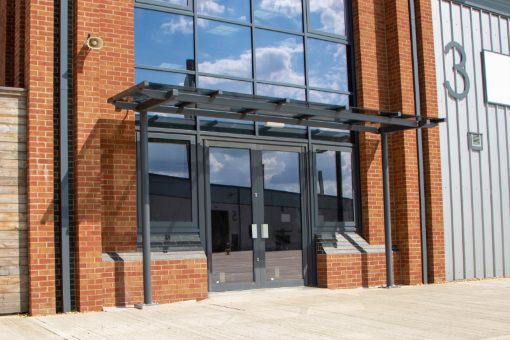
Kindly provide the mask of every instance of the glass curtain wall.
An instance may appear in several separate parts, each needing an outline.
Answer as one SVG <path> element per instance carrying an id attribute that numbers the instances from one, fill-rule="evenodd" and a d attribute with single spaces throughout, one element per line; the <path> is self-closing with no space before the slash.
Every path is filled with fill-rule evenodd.
<path id="1" fill-rule="evenodd" d="M 343 0 L 294 0 L 280 1 L 256 0 L 137 0 L 135 12 L 135 77 L 137 82 L 144 80 L 179 85 L 270 96 L 338 105 L 349 105 L 351 92 L 348 76 L 348 42 L 345 21 L 345 5 Z"/>

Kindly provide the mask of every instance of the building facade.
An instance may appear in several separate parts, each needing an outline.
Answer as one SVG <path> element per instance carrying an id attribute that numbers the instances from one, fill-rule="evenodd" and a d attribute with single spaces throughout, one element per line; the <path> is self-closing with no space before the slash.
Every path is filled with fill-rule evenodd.
<path id="1" fill-rule="evenodd" d="M 457 2 L 429 0 L 304 0 L 278 1 L 254 0 L 73 0 L 0 0 L 0 86 L 0 126 L 11 134 L 0 140 L 2 181 L 0 219 L 0 246 L 0 286 L 6 287 L 0 307 L 0 313 L 28 312 L 34 315 L 72 310 L 97 311 L 107 306 L 133 305 L 144 301 L 141 241 L 141 176 L 139 117 L 132 111 L 115 108 L 107 99 L 142 81 L 268 97 L 276 103 L 294 101 L 327 104 L 337 108 L 358 107 L 384 113 L 404 113 L 449 119 L 444 127 L 391 133 L 389 141 L 393 275 L 397 285 L 433 283 L 470 277 L 468 259 L 479 260 L 456 247 L 470 224 L 452 217 L 461 211 L 452 203 L 464 178 L 452 176 L 450 171 L 467 159 L 450 149 L 466 151 L 467 138 L 451 139 L 450 129 L 481 133 L 487 130 L 457 127 L 461 111 L 445 110 L 448 100 L 458 109 L 465 98 L 446 98 L 444 77 L 451 77 L 444 53 L 448 13 L 459 11 L 500 20 L 501 45 L 508 40 L 508 21 L 501 14 L 508 10 L 504 4 L 491 3 L 494 14 Z M 209 291 L 304 285 L 332 288 L 380 286 L 386 284 L 385 219 L 381 139 L 368 133 L 275 123 L 149 112 L 148 178 L 150 202 L 152 298 L 158 303 L 207 298 Z M 493 263 L 507 263 L 506 217 L 508 202 L 508 167 L 502 167 L 508 155 L 508 136 L 501 131 L 490 143 L 491 174 L 490 189 L 499 192 L 500 206 L 484 201 L 494 211 L 482 228 L 492 228 L 492 242 L 483 251 L 494 251 Z M 484 105 L 482 81 L 475 81 L 480 108 L 505 112 L 489 121 L 496 124 L 507 110 Z M 484 271 L 484 277 L 509 275 L 507 270 Z M 90 48 L 90 38 L 101 37 L 102 48 Z M 461 194 L 470 198 L 483 189 L 472 187 Z M 462 242 L 480 244 L 478 236 Z M 508 55 L 508 48 L 491 49 Z M 481 158 L 469 160 L 487 165 Z"/>

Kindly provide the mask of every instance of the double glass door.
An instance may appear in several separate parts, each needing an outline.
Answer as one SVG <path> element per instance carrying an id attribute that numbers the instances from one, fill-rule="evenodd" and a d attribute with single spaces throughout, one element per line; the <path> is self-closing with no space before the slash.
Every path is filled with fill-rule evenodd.
<path id="1" fill-rule="evenodd" d="M 208 249 L 210 289 L 214 291 L 298 285 L 303 285 L 303 249 L 304 239 L 303 230 L 304 218 L 303 213 L 304 161 L 302 148 L 287 148 L 258 145 L 248 145 L 225 143 L 209 143 L 206 153 L 208 215 Z"/>

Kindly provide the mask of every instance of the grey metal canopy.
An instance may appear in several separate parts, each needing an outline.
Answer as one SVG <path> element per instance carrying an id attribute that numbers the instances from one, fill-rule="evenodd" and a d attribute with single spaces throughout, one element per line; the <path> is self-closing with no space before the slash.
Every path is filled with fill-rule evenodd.
<path id="1" fill-rule="evenodd" d="M 112 97 L 108 101 L 120 109 L 127 109 L 141 112 L 145 111 L 207 117 L 265 122 L 271 122 L 307 126 L 318 128 L 327 128 L 375 133 L 392 132 L 410 129 L 435 127 L 442 119 L 405 114 L 398 112 L 388 112 L 371 109 L 329 105 L 279 98 L 243 94 L 213 90 L 188 88 L 177 86 L 152 83 L 144 81 Z"/>
<path id="2" fill-rule="evenodd" d="M 141 206 L 143 255 L 144 305 L 152 305 L 151 264 L 150 224 L 149 182 L 148 161 L 148 112 L 165 113 L 251 121 L 280 123 L 313 127 L 346 130 L 381 134 L 384 200 L 385 241 L 387 287 L 394 287 L 392 256 L 390 199 L 387 133 L 406 130 L 434 127 L 445 120 L 393 112 L 387 112 L 370 109 L 338 106 L 279 98 L 242 94 L 217 90 L 187 88 L 178 86 L 153 83 L 144 81 L 127 89 L 107 100 L 118 109 L 126 109 L 140 112 L 140 134 L 141 192 L 142 202 Z"/>

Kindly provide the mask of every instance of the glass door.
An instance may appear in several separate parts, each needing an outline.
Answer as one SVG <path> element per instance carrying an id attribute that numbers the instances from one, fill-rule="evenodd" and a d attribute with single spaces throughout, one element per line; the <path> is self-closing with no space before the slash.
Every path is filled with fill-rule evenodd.
<path id="1" fill-rule="evenodd" d="M 250 149 L 238 148 L 210 147 L 208 154 L 210 211 L 210 252 L 209 256 L 210 278 L 212 288 L 233 289 L 249 288 L 255 285 L 254 260 L 254 237 L 252 227 L 254 223 L 253 205 L 251 153 Z"/>
<path id="2" fill-rule="evenodd" d="M 302 205 L 302 190 L 301 161 L 300 152 L 284 151 L 262 150 L 263 188 L 263 221 L 261 234 L 265 242 L 265 286 L 280 286 L 285 283 L 291 285 L 293 281 L 296 284 L 303 283 L 303 237 L 302 228 L 303 224 Z"/>
<path id="3" fill-rule="evenodd" d="M 304 223 L 303 208 L 303 189 L 304 185 L 303 166 L 304 158 L 300 148 L 285 149 L 258 145 L 248 145 L 216 142 L 207 148 L 206 163 L 208 190 L 208 249 L 210 289 L 214 291 L 297 285 L 303 285 L 303 227 Z"/>

